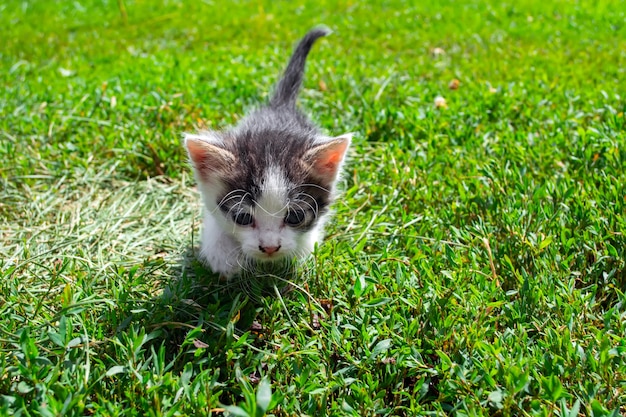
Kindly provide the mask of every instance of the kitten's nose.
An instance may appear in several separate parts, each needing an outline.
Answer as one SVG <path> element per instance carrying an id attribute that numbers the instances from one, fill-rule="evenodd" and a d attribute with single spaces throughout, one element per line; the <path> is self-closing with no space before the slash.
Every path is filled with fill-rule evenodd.
<path id="1" fill-rule="evenodd" d="M 281 247 L 280 245 L 278 246 L 259 246 L 259 250 L 262 252 L 268 254 L 266 255 L 270 255 L 278 251 Z"/>

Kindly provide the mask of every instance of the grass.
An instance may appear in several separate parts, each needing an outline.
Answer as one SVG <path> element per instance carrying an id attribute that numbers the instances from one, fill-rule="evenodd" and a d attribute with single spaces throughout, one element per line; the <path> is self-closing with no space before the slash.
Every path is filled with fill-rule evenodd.
<path id="1" fill-rule="evenodd" d="M 626 414 L 626 162 L 625 131 L 626 5 L 623 1 L 417 2 L 394 0 L 386 2 L 320 1 L 292 2 L 70 1 L 33 2 L 9 0 L 0 6 L 0 325 L 0 414 L 22 416 L 83 415 L 388 415 L 453 415 L 614 416 Z M 307 29 L 322 22 L 336 32 L 316 45 L 309 62 L 301 103 L 328 132 L 357 134 L 329 235 L 291 293 L 249 298 L 237 286 L 221 282 L 194 259 L 200 225 L 200 205 L 181 144 L 181 133 L 201 126 L 222 127 L 235 122 L 248 109 L 265 100 L 294 43 Z M 439 94 L 447 100 L 447 108 L 434 108 Z M 447 88 L 453 78 L 461 82 L 457 90 Z"/>

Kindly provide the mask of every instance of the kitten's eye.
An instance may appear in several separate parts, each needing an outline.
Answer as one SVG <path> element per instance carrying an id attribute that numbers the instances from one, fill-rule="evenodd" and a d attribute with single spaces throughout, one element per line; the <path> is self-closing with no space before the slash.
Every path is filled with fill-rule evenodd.
<path id="1" fill-rule="evenodd" d="M 290 210 L 284 220 L 287 225 L 293 226 L 297 226 L 304 222 L 305 218 L 305 212 L 300 210 Z"/>
<path id="2" fill-rule="evenodd" d="M 233 219 L 236 224 L 243 226 L 248 226 L 252 224 L 254 220 L 251 214 L 243 212 L 241 212 L 234 215 Z"/>

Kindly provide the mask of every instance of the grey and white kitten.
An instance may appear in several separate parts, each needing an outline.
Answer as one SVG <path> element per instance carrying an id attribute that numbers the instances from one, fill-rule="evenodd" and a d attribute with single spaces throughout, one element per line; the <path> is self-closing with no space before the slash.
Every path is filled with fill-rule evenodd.
<path id="1" fill-rule="evenodd" d="M 305 257 L 323 237 L 323 227 L 329 216 L 329 208 L 335 197 L 335 187 L 351 138 L 350 134 L 334 137 L 325 136 L 296 106 L 296 99 L 301 88 L 306 58 L 315 41 L 331 32 L 325 28 L 315 28 L 306 34 L 297 46 L 268 104 L 252 112 L 234 127 L 224 131 L 207 131 L 185 135 L 185 143 L 204 204 L 204 221 L 201 242 L 200 257 L 213 271 L 229 277 L 267 263 L 282 262 Z"/>

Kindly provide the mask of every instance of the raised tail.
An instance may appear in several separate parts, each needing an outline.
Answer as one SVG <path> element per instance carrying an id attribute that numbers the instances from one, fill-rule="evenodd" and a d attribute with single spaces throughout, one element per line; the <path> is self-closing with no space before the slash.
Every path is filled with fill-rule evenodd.
<path id="1" fill-rule="evenodd" d="M 277 86 L 276 90 L 270 101 L 270 106 L 275 108 L 285 106 L 294 107 L 296 102 L 297 97 L 302 84 L 304 70 L 306 59 L 313 45 L 318 38 L 325 36 L 331 33 L 330 29 L 323 26 L 319 26 L 308 32 L 298 44 L 293 53 L 285 71 Z"/>

